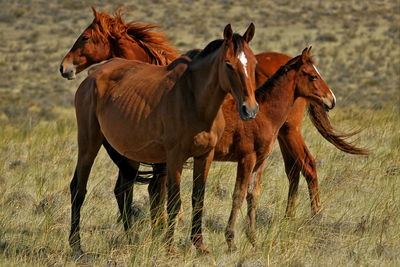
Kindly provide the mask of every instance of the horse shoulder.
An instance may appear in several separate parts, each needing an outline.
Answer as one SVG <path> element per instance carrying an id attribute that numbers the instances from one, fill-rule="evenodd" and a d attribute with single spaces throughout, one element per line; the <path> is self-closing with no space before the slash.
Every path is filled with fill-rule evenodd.
<path id="1" fill-rule="evenodd" d="M 178 80 L 183 74 L 187 69 L 189 64 L 190 64 L 191 60 L 189 57 L 185 56 L 180 56 L 182 57 L 177 58 L 166 67 L 168 72 L 167 78 L 174 81 Z"/>
<path id="2" fill-rule="evenodd" d="M 140 72 L 143 68 L 143 64 L 137 61 L 118 58 L 114 58 L 98 66 L 96 66 L 94 70 L 90 72 L 89 76 L 94 78 L 96 80 L 97 88 L 99 95 L 102 96 L 108 92 L 114 91 L 115 84 L 130 80 L 132 73 Z"/>

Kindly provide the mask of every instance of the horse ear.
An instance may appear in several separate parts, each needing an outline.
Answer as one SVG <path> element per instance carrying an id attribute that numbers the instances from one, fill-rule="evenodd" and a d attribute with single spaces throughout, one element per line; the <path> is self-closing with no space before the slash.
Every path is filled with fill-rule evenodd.
<path id="1" fill-rule="evenodd" d="M 311 51 L 312 47 L 311 45 L 308 49 L 308 56 L 311 57 Z"/>
<path id="2" fill-rule="evenodd" d="M 223 33 L 224 39 L 226 41 L 231 41 L 233 37 L 233 32 L 231 26 L 231 24 L 229 24 L 225 27 L 224 31 L 224 35 Z"/>
<path id="3" fill-rule="evenodd" d="M 248 44 L 252 39 L 255 33 L 255 27 L 253 23 L 251 23 L 246 31 L 243 36 L 243 37 Z"/>
<path id="4" fill-rule="evenodd" d="M 92 5 L 91 7 L 93 12 L 94 18 L 95 16 L 95 21 L 99 21 L 99 14 L 96 10 L 94 6 Z"/>
<path id="5" fill-rule="evenodd" d="M 302 51 L 301 57 L 303 64 L 307 62 L 309 55 L 309 51 L 308 47 L 306 48 Z"/>

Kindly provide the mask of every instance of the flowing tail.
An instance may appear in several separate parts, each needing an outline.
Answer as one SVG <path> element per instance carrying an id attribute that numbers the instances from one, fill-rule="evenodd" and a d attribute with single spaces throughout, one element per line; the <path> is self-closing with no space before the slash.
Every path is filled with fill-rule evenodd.
<path id="1" fill-rule="evenodd" d="M 369 151 L 366 149 L 357 147 L 350 142 L 348 142 L 345 140 L 359 133 L 362 130 L 358 130 L 350 133 L 338 133 L 336 129 L 331 125 L 327 112 L 323 108 L 323 107 L 318 105 L 308 104 L 308 110 L 309 116 L 313 124 L 324 138 L 340 150 L 347 153 L 359 155 L 368 155 Z"/>

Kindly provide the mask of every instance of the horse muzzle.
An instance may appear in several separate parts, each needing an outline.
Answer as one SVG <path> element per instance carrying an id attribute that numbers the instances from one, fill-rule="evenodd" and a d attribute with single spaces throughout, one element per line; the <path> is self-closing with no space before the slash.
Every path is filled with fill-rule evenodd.
<path id="1" fill-rule="evenodd" d="M 336 99 L 334 95 L 333 94 L 333 98 L 330 100 L 329 100 L 325 98 L 323 101 L 323 106 L 325 110 L 326 111 L 328 112 L 335 107 L 336 103 Z"/>
<path id="2" fill-rule="evenodd" d="M 76 69 L 74 65 L 73 65 L 66 67 L 64 67 L 61 63 L 60 68 L 60 72 L 62 76 L 63 77 L 68 79 L 69 80 L 75 79 L 76 77 Z"/>
<path id="3" fill-rule="evenodd" d="M 250 106 L 252 105 L 244 103 L 242 105 L 241 102 L 238 106 L 238 108 L 239 114 L 241 119 L 245 121 L 251 120 L 255 118 L 257 114 L 259 109 L 259 106 L 256 102 L 255 105 Z"/>

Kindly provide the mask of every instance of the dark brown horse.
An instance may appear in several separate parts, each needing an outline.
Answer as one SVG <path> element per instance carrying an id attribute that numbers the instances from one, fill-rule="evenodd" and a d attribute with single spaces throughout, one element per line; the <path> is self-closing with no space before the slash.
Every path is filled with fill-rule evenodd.
<path id="1" fill-rule="evenodd" d="M 244 199 L 247 194 L 248 212 L 246 233 L 252 244 L 255 245 L 255 213 L 259 195 L 261 177 L 266 158 L 272 151 L 274 143 L 278 136 L 279 131 L 297 99 L 302 98 L 327 110 L 332 109 L 335 105 L 336 101 L 335 97 L 320 75 L 311 58 L 311 47 L 303 50 L 302 54 L 290 60 L 285 64 L 268 80 L 256 90 L 256 99 L 260 106 L 259 113 L 253 121 L 244 123 L 240 121 L 235 111 L 235 101 L 231 96 L 226 99 L 222 107 L 226 125 L 222 136 L 215 148 L 214 161 L 229 161 L 238 163 L 236 182 L 233 194 L 232 208 L 225 234 L 229 249 L 234 251 L 236 247 L 234 240 L 234 228 L 237 216 Z M 311 200 L 318 194 L 317 186 L 310 186 L 309 190 Z M 289 197 L 289 201 L 296 201 L 296 194 Z"/>
<path id="2" fill-rule="evenodd" d="M 81 84 L 75 95 L 75 105 L 78 127 L 78 160 L 74 176 L 71 183 L 71 195 L 72 207 L 70 243 L 74 250 L 81 251 L 79 230 L 80 210 L 85 197 L 87 182 L 91 167 L 104 138 L 121 154 L 134 161 L 152 163 L 167 162 L 168 198 L 168 229 L 166 238 L 170 247 L 172 243 L 176 216 L 181 204 L 180 197 L 180 182 L 183 165 L 189 157 L 194 157 L 192 208 L 192 226 L 191 241 L 201 251 L 207 251 L 203 242 L 201 224 L 206 179 L 214 154 L 214 148 L 222 134 L 225 124 L 221 106 L 228 93 L 232 94 L 237 104 L 236 111 L 242 120 L 254 119 L 258 111 L 258 105 L 255 99 L 255 71 L 256 59 L 248 45 L 254 34 L 254 26 L 252 23 L 243 36 L 233 33 L 230 25 L 225 26 L 224 39 L 213 41 L 191 62 L 189 58 L 179 58 L 167 66 L 163 67 L 131 60 L 114 59 L 95 68 Z"/>
<path id="3" fill-rule="evenodd" d="M 69 53 L 65 57 L 61 65 L 60 69 L 64 77 L 74 78 L 75 74 L 91 64 L 100 62 L 114 56 L 119 56 L 131 59 L 140 59 L 150 63 L 162 64 L 170 61 L 178 55 L 169 46 L 169 42 L 160 33 L 149 31 L 156 26 L 137 23 L 124 24 L 119 9 L 113 18 L 105 13 L 97 13 L 93 7 L 95 18 L 93 22 L 80 36 Z M 320 211 L 321 207 L 315 163 L 314 159 L 306 147 L 300 131 L 303 115 L 308 100 L 299 96 L 295 101 L 287 118 L 279 131 L 278 139 L 285 163 L 286 172 L 290 182 L 287 210 L 287 215 L 294 215 L 300 171 L 306 178 L 310 193 L 312 210 L 314 214 Z M 132 186 L 137 173 L 138 163 L 126 159 L 117 152 L 104 139 L 104 144 L 109 154 L 120 170 L 115 192 L 121 213 L 126 230 L 130 227 L 132 191 Z M 347 143 L 344 138 L 354 135 L 354 133 L 339 135 L 331 125 L 325 111 L 321 105 L 315 105 L 310 102 L 308 106 L 311 120 L 322 135 L 330 142 L 343 151 L 354 154 L 363 154 L 367 152 L 357 148 Z M 258 63 L 256 70 L 256 79 L 258 87 L 264 83 L 279 67 L 292 58 L 281 53 L 265 52 L 256 56 Z M 157 214 L 162 214 L 163 210 L 156 209 L 162 206 L 157 205 L 164 197 L 162 187 L 166 180 L 164 165 L 155 165 L 154 170 L 157 178 L 150 181 L 149 192 L 152 196 L 151 209 L 152 218 L 158 218 Z M 74 62 L 75 67 L 67 63 Z M 72 75 L 68 74 L 72 67 Z M 104 36 L 92 38 L 92 36 Z"/>

